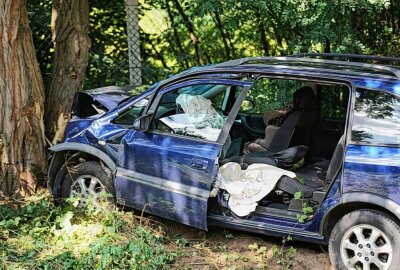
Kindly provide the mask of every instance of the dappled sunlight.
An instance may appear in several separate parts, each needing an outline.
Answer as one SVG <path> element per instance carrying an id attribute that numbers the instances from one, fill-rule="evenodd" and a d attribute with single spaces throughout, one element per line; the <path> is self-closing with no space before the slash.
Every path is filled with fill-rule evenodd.
<path id="1" fill-rule="evenodd" d="M 48 193 L 44 193 L 20 202 L 16 209 L 11 209 L 7 204 L 0 206 L 0 215 L 2 219 L 0 223 L 0 269 L 127 269 L 158 269 L 176 256 L 169 253 L 162 245 L 164 237 L 160 229 L 156 230 L 145 223 L 138 223 L 139 219 L 130 212 L 125 212 L 113 207 L 99 207 L 90 203 L 84 206 L 74 205 L 74 200 L 68 200 L 61 206 L 55 208 Z"/>

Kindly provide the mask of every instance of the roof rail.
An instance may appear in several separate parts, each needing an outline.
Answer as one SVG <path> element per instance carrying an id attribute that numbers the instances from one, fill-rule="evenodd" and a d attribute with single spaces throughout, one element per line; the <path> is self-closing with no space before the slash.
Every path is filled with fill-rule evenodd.
<path id="1" fill-rule="evenodd" d="M 244 58 L 232 60 L 215 65 L 214 67 L 219 68 L 233 67 L 242 65 L 247 64 L 251 62 L 266 62 L 266 63 L 274 61 L 289 62 L 314 63 L 322 63 L 345 66 L 372 69 L 378 70 L 385 71 L 392 73 L 395 77 L 400 79 L 400 70 L 394 67 L 376 64 L 364 63 L 358 62 L 342 61 L 322 59 L 308 58 L 301 58 L 294 56 L 288 57 L 254 57 Z"/>
<path id="2" fill-rule="evenodd" d="M 353 54 L 349 54 L 329 53 L 297 53 L 299 54 L 294 54 L 287 57 L 295 57 L 299 58 L 304 57 L 316 57 L 337 58 L 357 59 L 364 60 L 372 60 L 386 62 L 399 62 L 400 64 L 400 59 L 399 57 L 395 57 L 377 56 L 373 55 Z"/>

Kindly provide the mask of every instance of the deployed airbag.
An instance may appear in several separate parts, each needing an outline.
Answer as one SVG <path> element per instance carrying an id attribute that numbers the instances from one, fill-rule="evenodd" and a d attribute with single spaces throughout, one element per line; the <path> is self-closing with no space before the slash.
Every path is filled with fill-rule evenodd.
<path id="1" fill-rule="evenodd" d="M 296 177 L 296 173 L 265 164 L 253 164 L 248 166 L 246 170 L 242 170 L 240 164 L 232 162 L 230 162 L 219 168 L 218 181 L 219 188 L 227 191 L 230 195 L 228 205 L 235 214 L 239 216 L 246 216 L 255 210 L 259 201 L 271 192 L 275 187 L 279 179 L 284 175 L 292 178 Z"/>
<path id="2" fill-rule="evenodd" d="M 224 123 L 224 117 L 218 113 L 212 106 L 211 101 L 204 97 L 199 95 L 194 96 L 187 94 L 180 94 L 176 100 L 176 104 L 181 106 L 185 113 L 190 123 L 195 124 L 199 128 L 206 127 L 210 127 L 214 128 L 221 129 Z"/>

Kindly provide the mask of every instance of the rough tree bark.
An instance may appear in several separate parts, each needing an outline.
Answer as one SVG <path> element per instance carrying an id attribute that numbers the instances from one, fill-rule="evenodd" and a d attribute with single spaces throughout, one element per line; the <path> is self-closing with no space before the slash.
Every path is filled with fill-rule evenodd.
<path id="1" fill-rule="evenodd" d="M 89 51 L 91 43 L 88 33 L 89 29 L 89 7 L 88 0 L 54 0 L 52 12 L 52 38 L 55 45 L 55 52 L 53 69 L 51 83 L 49 88 L 46 93 L 45 114 L 46 135 L 52 144 L 62 140 L 65 126 L 70 117 L 70 109 L 73 99 L 75 93 L 82 88 L 84 77 L 88 62 Z"/>
<path id="2" fill-rule="evenodd" d="M 0 5 L 0 132 L 0 193 L 7 196 L 20 195 L 24 196 L 33 192 L 36 187 L 38 173 L 43 172 L 46 164 L 44 145 L 43 109 L 44 97 L 44 86 L 36 58 L 31 31 L 28 24 L 28 16 L 26 6 L 26 0 L 1 0 Z"/>

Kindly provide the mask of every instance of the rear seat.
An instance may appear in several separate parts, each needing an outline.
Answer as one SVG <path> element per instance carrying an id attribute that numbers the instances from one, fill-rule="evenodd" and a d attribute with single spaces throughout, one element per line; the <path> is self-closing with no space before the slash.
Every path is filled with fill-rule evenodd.
<path id="1" fill-rule="evenodd" d="M 288 169 L 300 161 L 307 154 L 308 147 L 301 145 L 295 146 L 276 153 L 265 151 L 255 152 L 241 156 L 236 156 L 219 161 L 221 166 L 229 162 L 235 162 L 241 165 L 242 169 L 246 169 L 248 165 L 255 164 L 255 163 L 262 164 L 266 164 L 278 167 L 284 169 Z"/>
<path id="2" fill-rule="evenodd" d="M 344 135 L 342 135 L 334 151 L 332 158 L 329 162 L 325 161 L 320 162 L 309 165 L 296 171 L 295 172 L 298 177 L 305 181 L 303 185 L 298 179 L 291 178 L 287 176 L 282 176 L 278 182 L 276 188 L 279 190 L 281 190 L 293 195 L 298 191 L 302 191 L 304 198 L 311 198 L 315 190 L 322 188 L 331 182 L 336 176 L 340 169 L 342 163 L 342 159 L 344 151 Z"/>

